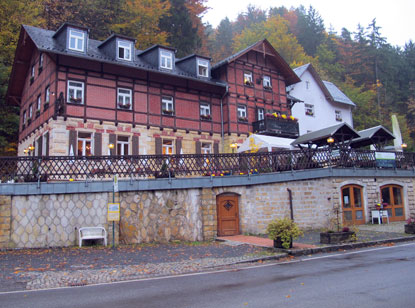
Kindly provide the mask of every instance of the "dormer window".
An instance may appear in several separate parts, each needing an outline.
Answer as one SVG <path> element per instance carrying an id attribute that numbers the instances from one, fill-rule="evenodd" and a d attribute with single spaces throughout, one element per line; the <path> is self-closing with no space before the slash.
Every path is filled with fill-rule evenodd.
<path id="1" fill-rule="evenodd" d="M 204 59 L 197 59 L 197 73 L 199 77 L 209 77 L 208 72 L 209 65 L 209 61 Z"/>
<path id="2" fill-rule="evenodd" d="M 122 60 L 131 61 L 132 47 L 132 43 L 127 41 L 118 41 L 117 44 L 117 58 Z"/>
<path id="3" fill-rule="evenodd" d="M 173 68 L 173 54 L 171 51 L 165 50 L 160 50 L 160 68 L 162 68 L 172 70 Z"/>
<path id="4" fill-rule="evenodd" d="M 72 50 L 77 51 L 84 52 L 85 40 L 85 33 L 82 31 L 81 30 L 69 29 L 69 49 Z"/>

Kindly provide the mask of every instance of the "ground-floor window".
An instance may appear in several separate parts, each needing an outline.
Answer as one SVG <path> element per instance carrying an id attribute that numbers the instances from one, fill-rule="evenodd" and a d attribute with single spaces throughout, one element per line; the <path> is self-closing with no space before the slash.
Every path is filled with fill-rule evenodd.
<path id="1" fill-rule="evenodd" d="M 78 135 L 78 148 L 77 152 L 78 156 L 91 156 L 92 154 L 92 134 L 90 133 L 79 132 Z"/>
<path id="2" fill-rule="evenodd" d="M 390 220 L 391 221 L 401 221 L 405 219 L 404 210 L 403 194 L 402 187 L 397 185 L 386 185 L 381 187 L 381 195 L 382 201 L 386 206 Z"/>
<path id="3" fill-rule="evenodd" d="M 129 137 L 127 136 L 117 136 L 117 154 L 115 154 L 121 156 L 128 155 L 129 155 Z"/>
<path id="4" fill-rule="evenodd" d="M 162 148 L 162 154 L 165 155 L 172 155 L 173 153 L 173 140 L 163 139 Z"/>
<path id="5" fill-rule="evenodd" d="M 343 187 L 342 188 L 342 202 L 343 222 L 347 225 L 364 224 L 365 222 L 364 208 L 363 199 L 362 187 L 355 185 L 348 185 Z"/>

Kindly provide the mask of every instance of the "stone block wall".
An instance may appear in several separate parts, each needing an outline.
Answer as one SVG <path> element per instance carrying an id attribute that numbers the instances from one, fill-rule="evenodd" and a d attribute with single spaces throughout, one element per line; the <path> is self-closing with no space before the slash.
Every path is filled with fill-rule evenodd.
<path id="1" fill-rule="evenodd" d="M 6 196 L 0 195 L 0 248 L 5 248 L 9 247 L 11 232 L 11 196 Z"/>

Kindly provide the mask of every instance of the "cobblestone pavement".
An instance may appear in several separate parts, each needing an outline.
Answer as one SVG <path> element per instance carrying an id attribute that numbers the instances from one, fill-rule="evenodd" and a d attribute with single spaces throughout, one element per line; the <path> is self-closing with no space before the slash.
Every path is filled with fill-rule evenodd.
<path id="1" fill-rule="evenodd" d="M 121 246 L 115 249 L 101 247 L 38 249 L 27 249 L 0 251 L 0 291 L 7 291 L 83 285 L 144 278 L 171 275 L 208 270 L 214 267 L 230 265 L 241 262 L 252 261 L 268 256 L 279 255 L 275 252 L 262 248 L 249 245 L 227 245 L 222 243 L 208 242 L 209 243 L 185 244 L 146 244 L 130 246 Z"/>

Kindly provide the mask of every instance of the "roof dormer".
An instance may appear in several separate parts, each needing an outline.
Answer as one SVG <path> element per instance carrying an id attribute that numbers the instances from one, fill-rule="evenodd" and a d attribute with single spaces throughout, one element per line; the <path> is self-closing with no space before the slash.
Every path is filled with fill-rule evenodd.
<path id="1" fill-rule="evenodd" d="M 60 45 L 65 46 L 66 50 L 75 52 L 86 53 L 87 48 L 88 38 L 89 29 L 87 28 L 68 23 L 64 23 L 55 33 L 52 37 L 57 40 Z"/>
<path id="2" fill-rule="evenodd" d="M 182 70 L 199 78 L 209 78 L 210 76 L 210 58 L 194 54 L 181 59 L 180 59 L 176 61 L 176 65 L 182 69 Z"/>
<path id="3" fill-rule="evenodd" d="M 116 34 L 113 34 L 98 46 L 99 49 L 103 50 L 104 53 L 111 58 L 118 61 L 134 61 L 135 49 L 135 39 L 129 37 Z"/>
<path id="4" fill-rule="evenodd" d="M 175 67 L 175 54 L 176 50 L 172 48 L 164 46 L 159 45 L 155 45 L 140 53 L 139 57 L 148 63 L 156 67 L 160 70 L 167 71 L 174 71 Z"/>

